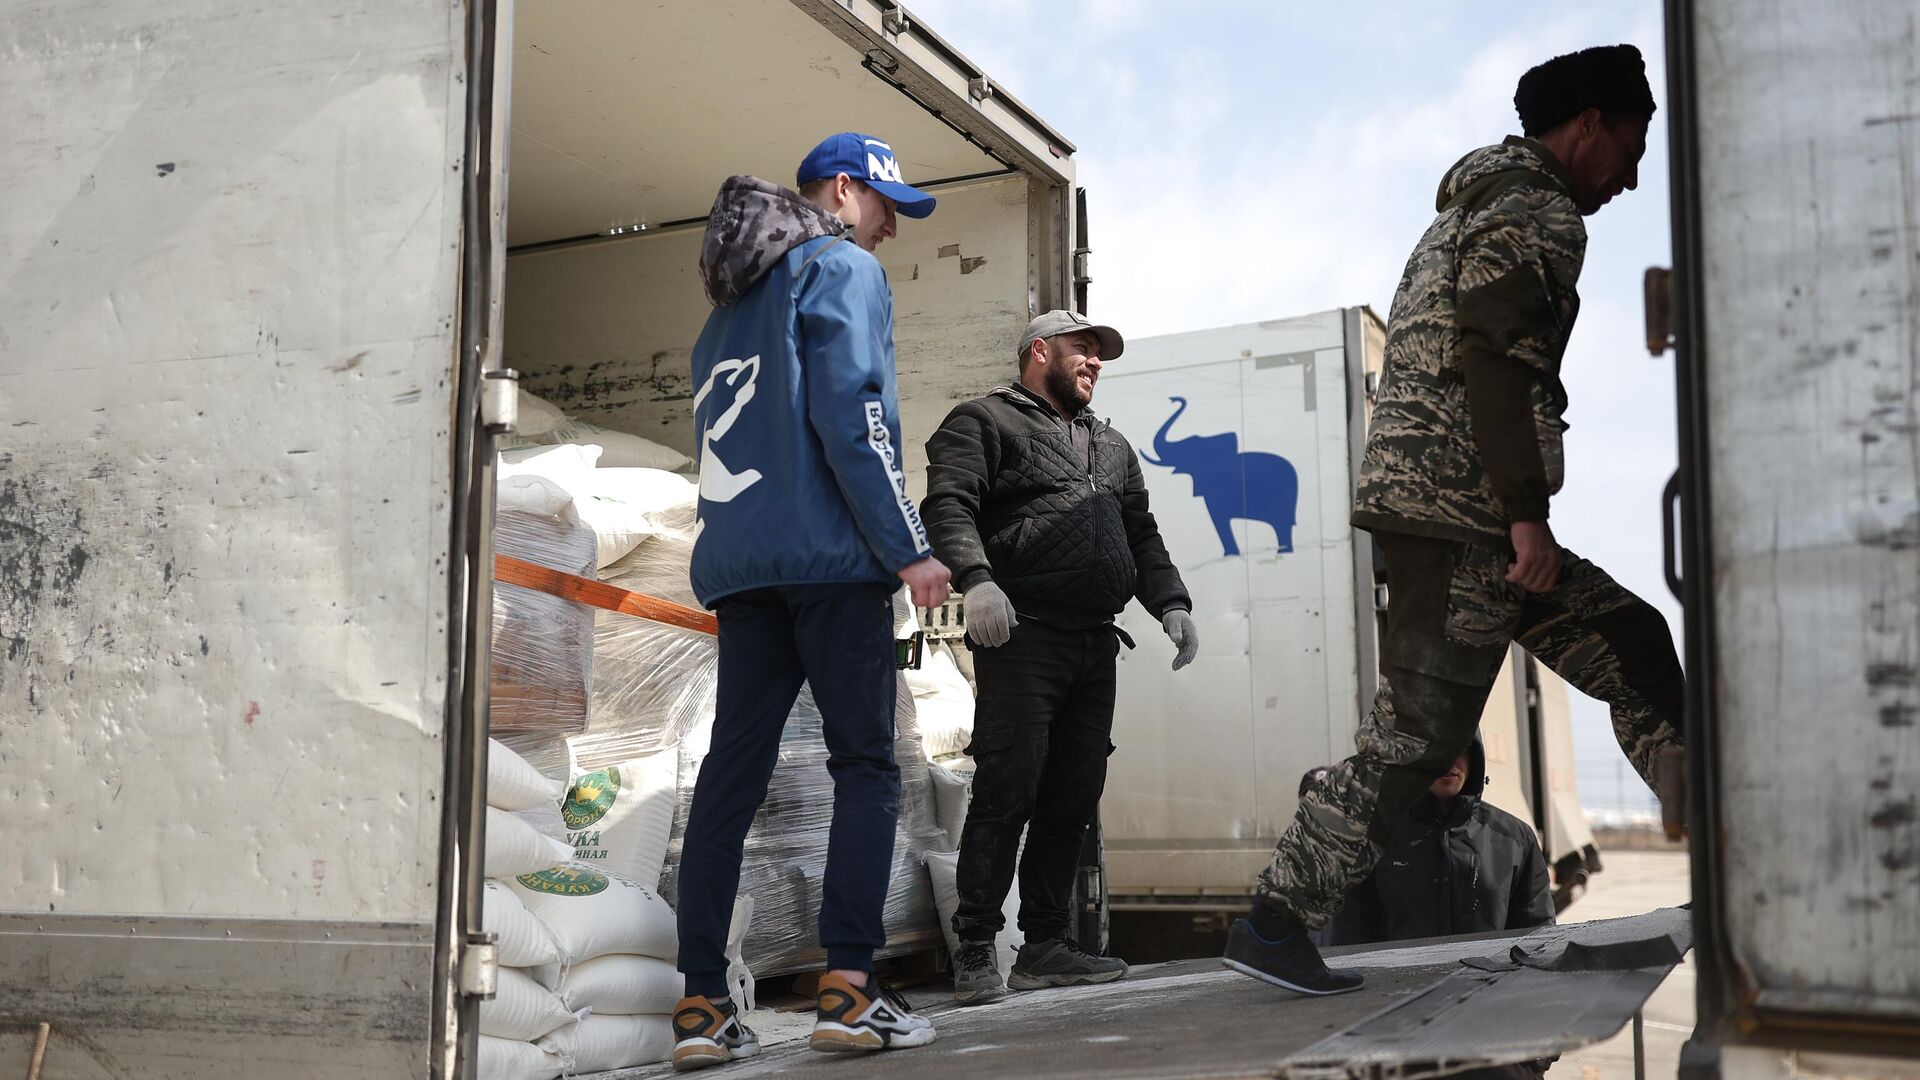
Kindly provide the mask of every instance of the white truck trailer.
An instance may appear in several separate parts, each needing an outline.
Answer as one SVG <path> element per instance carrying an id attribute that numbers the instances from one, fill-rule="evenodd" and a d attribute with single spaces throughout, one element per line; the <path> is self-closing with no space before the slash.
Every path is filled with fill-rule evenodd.
<path id="1" fill-rule="evenodd" d="M 1162 535 L 1192 595 L 1204 649 L 1189 670 L 1169 672 L 1170 647 L 1152 619 L 1134 605 L 1119 621 L 1143 647 L 1122 655 L 1114 756 L 1101 812 L 1112 910 L 1192 914 L 1239 910 L 1295 809 L 1301 774 L 1350 755 L 1358 723 L 1372 703 L 1385 592 L 1367 535 L 1350 527 L 1349 517 L 1373 390 L 1381 368 L 1385 331 L 1381 318 L 1365 307 L 1130 341 L 1124 357 L 1103 370 L 1095 408 L 1135 443 Z M 1566 688 L 1553 673 L 1515 647 L 1482 717 L 1491 801 L 1537 826 L 1564 903 L 1599 864 L 1573 782 Z"/>
<path id="2" fill-rule="evenodd" d="M 679 0 L 659 3 L 352 0 L 34 3 L 0 2 L 0 182 L 0 606 L 0 1071 L 21 1072 L 44 1023 L 50 1076 L 347 1078 L 462 1075 L 490 966 L 479 928 L 494 433 L 511 424 L 508 359 L 565 406 L 690 447 L 686 355 L 706 309 L 694 268 L 699 226 L 723 177 L 745 171 L 784 181 L 813 142 L 838 129 L 883 133 L 913 181 L 940 194 L 940 213 L 882 249 L 894 285 L 907 429 L 924 437 L 950 397 L 984 388 L 1033 310 L 1085 304 L 1072 146 L 890 0 Z"/>

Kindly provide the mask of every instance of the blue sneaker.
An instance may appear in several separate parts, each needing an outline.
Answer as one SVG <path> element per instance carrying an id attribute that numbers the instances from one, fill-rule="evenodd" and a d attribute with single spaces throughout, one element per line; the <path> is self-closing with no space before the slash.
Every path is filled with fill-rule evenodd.
<path id="1" fill-rule="evenodd" d="M 1231 928 L 1223 960 L 1223 966 L 1256 979 L 1305 995 L 1324 996 L 1355 991 L 1363 985 L 1364 979 L 1355 973 L 1329 971 L 1303 925 L 1297 924 L 1277 941 L 1269 941 L 1257 933 L 1250 921 L 1243 918 L 1236 921 Z"/>

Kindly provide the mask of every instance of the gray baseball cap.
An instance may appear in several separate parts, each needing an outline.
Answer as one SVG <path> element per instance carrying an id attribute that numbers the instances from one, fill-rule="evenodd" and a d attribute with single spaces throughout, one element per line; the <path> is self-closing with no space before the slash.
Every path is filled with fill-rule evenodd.
<path id="1" fill-rule="evenodd" d="M 1108 326 L 1094 324 L 1078 313 L 1056 309 L 1042 314 L 1031 321 L 1020 342 L 1016 355 L 1023 359 L 1027 356 L 1033 341 L 1078 331 L 1090 332 L 1099 341 L 1099 359 L 1104 363 L 1118 358 L 1124 350 L 1124 340 L 1116 330 Z"/>

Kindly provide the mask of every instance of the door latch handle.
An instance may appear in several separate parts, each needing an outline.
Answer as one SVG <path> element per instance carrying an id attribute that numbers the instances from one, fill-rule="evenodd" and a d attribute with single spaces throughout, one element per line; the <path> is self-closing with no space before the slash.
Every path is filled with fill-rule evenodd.
<path id="1" fill-rule="evenodd" d="M 1661 508 L 1663 547 L 1663 570 L 1668 588 L 1677 600 L 1683 600 L 1683 581 L 1679 571 L 1677 536 L 1677 518 L 1681 493 L 1680 476 L 1677 470 L 1668 480 L 1663 492 Z"/>

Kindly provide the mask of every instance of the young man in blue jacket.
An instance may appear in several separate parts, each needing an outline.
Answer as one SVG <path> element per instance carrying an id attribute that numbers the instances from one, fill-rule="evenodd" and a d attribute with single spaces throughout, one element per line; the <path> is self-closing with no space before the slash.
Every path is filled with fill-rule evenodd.
<path id="1" fill-rule="evenodd" d="M 883 908 L 891 868 L 901 781 L 893 753 L 895 685 L 893 595 L 904 581 L 918 606 L 935 607 L 949 595 L 949 572 L 935 557 L 901 470 L 890 289 L 873 251 L 895 232 L 895 214 L 924 219 L 936 200 L 903 182 L 894 152 L 882 139 L 842 132 L 820 143 L 799 165 L 796 192 L 747 175 L 727 179 L 714 204 L 699 264 L 714 309 L 693 351 L 694 413 L 700 436 L 699 526 L 690 570 L 694 592 L 717 615 L 719 679 L 711 745 L 695 787 L 678 876 L 679 963 L 688 995 L 675 1011 L 675 1068 L 695 1069 L 759 1052 L 727 996 L 724 951 L 748 828 L 765 797 L 784 726 L 803 682 L 810 684 L 822 716 L 835 795 L 818 933 L 828 959 L 811 1046 L 827 1052 L 919 1046 L 934 1040 L 934 1026 L 881 984 L 872 971 L 873 951 L 884 943 Z"/>

